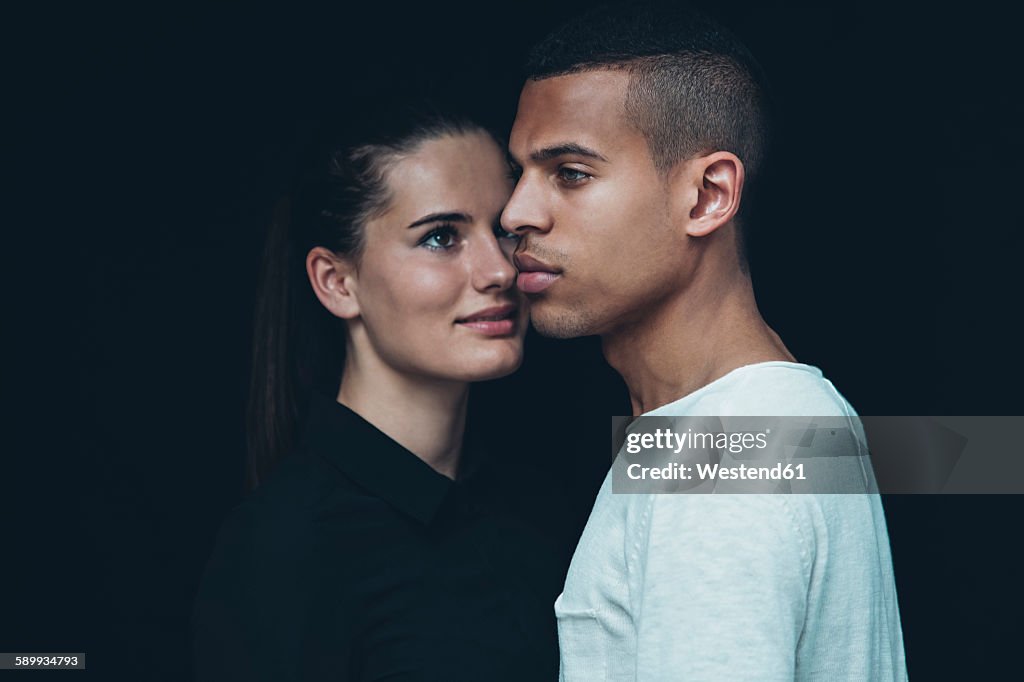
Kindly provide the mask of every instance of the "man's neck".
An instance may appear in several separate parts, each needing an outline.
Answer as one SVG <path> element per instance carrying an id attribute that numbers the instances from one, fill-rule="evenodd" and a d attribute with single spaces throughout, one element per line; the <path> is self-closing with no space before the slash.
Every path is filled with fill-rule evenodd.
<path id="1" fill-rule="evenodd" d="M 623 378 L 628 387 L 634 415 L 640 415 L 689 394 L 741 366 L 773 360 L 795 361 L 780 339 L 762 318 L 757 308 L 749 278 L 740 274 L 729 281 L 698 281 L 646 317 L 602 336 L 602 347 L 606 360 Z"/>

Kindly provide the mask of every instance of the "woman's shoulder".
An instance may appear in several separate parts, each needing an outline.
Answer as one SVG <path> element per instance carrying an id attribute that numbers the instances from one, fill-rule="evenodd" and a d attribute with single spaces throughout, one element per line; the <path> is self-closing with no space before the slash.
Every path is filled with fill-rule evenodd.
<path id="1" fill-rule="evenodd" d="M 340 571 L 335 572 L 338 581 L 326 580 L 328 573 L 346 567 L 345 548 L 326 539 L 317 519 L 324 509 L 345 502 L 348 486 L 312 459 L 298 454 L 282 461 L 266 481 L 229 512 L 222 523 L 194 601 L 192 619 L 194 655 L 199 679 L 223 679 L 223 666 L 248 661 L 242 668 L 253 671 L 248 679 L 284 679 L 303 651 L 306 625 L 317 612 L 316 604 L 333 598 L 346 584 Z M 345 628 L 345 611 L 333 613 L 333 628 Z"/>
<path id="2" fill-rule="evenodd" d="M 232 546 L 248 546 L 266 551 L 288 547 L 295 551 L 304 543 L 315 541 L 315 533 L 320 526 L 320 520 L 326 516 L 348 515 L 354 520 L 362 513 L 373 512 L 375 498 L 364 491 L 343 473 L 315 454 L 301 449 L 280 461 L 264 482 L 228 513 L 221 531 L 221 545 L 230 537 Z"/>
<path id="3" fill-rule="evenodd" d="M 227 513 L 221 523 L 201 581 L 200 600 L 232 603 L 242 612 L 270 595 L 287 596 L 288 608 L 298 607 L 309 593 L 316 590 L 314 578 L 332 567 L 345 567 L 347 560 L 345 543 L 336 537 L 338 527 L 323 523 L 324 518 L 349 517 L 349 510 L 366 508 L 365 497 L 354 485 L 315 457 L 300 451 L 282 460 L 263 483 Z"/>
<path id="4" fill-rule="evenodd" d="M 312 463 L 289 457 L 278 465 L 268 479 L 230 510 L 222 520 L 207 571 L 242 572 L 248 573 L 270 569 L 271 559 L 287 557 L 287 562 L 294 564 L 300 560 L 311 540 L 309 536 L 311 507 L 325 492 L 324 483 L 318 480 Z"/>

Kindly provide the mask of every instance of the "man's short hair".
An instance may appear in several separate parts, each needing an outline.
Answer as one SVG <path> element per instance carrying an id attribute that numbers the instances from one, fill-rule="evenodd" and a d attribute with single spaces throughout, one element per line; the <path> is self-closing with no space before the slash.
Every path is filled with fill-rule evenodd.
<path id="1" fill-rule="evenodd" d="M 528 59 L 526 78 L 534 80 L 600 69 L 627 69 L 630 79 L 625 103 L 627 118 L 645 137 L 655 165 L 662 173 L 695 154 L 724 150 L 736 154 L 744 164 L 747 178 L 752 181 L 763 163 L 769 135 L 768 97 L 761 69 L 744 45 L 719 23 L 690 7 L 634 4 L 605 4 L 570 21 L 532 48 Z"/>

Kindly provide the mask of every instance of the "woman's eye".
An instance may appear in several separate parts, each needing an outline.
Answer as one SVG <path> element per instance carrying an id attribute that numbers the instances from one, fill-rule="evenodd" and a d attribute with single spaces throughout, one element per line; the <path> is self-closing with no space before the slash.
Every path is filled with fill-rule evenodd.
<path id="1" fill-rule="evenodd" d="M 433 230 L 423 237 L 420 244 L 428 248 L 438 250 L 444 250 L 452 248 L 455 244 L 457 235 L 454 228 L 447 226 L 443 226 Z"/>
<path id="2" fill-rule="evenodd" d="M 561 180 L 569 184 L 579 184 L 592 176 L 582 171 L 575 169 L 566 167 L 558 168 L 558 175 Z"/>

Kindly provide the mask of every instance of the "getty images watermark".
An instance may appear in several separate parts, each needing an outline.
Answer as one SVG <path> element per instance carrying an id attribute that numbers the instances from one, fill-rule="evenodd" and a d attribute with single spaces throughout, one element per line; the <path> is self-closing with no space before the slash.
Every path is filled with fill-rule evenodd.
<path id="1" fill-rule="evenodd" d="M 836 493 L 843 494 L 884 493 L 1024 493 L 1024 452 L 1020 444 L 1024 417 L 752 417 L 613 417 L 613 493 Z"/>

